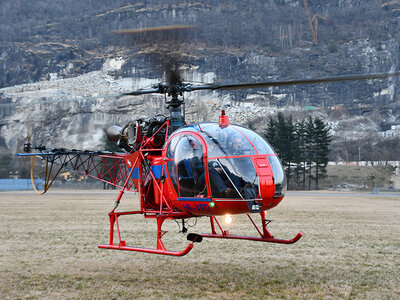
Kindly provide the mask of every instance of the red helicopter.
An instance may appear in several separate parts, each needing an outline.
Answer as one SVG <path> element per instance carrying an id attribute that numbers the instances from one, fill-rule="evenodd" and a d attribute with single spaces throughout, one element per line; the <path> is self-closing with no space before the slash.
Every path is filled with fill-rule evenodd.
<path id="1" fill-rule="evenodd" d="M 186 124 L 181 107 L 185 103 L 181 98 L 183 93 L 199 90 L 225 90 L 259 88 L 304 84 L 371 79 L 382 79 L 399 75 L 399 73 L 364 75 L 288 81 L 222 85 L 214 84 L 194 85 L 182 81 L 174 68 L 168 76 L 168 82 L 157 84 L 149 88 L 126 93 L 120 96 L 137 96 L 145 94 L 158 93 L 171 97 L 166 103 L 171 115 L 131 121 L 123 127 L 113 126 L 109 128 L 107 134 L 109 140 L 117 143 L 127 153 L 118 153 L 59 149 L 47 149 L 43 146 L 33 147 L 29 141 L 24 147 L 25 153 L 18 156 L 31 156 L 31 168 L 32 182 L 35 188 L 33 177 L 33 158 L 38 157 L 46 162 L 43 190 L 42 194 L 46 192 L 62 169 L 66 168 L 92 177 L 121 189 L 115 203 L 114 207 L 109 214 L 110 226 L 109 243 L 97 247 L 108 249 L 134 251 L 175 256 L 182 256 L 191 251 L 194 242 L 201 242 L 203 238 L 237 239 L 263 242 L 289 244 L 296 243 L 302 236 L 301 232 L 291 239 L 277 239 L 266 229 L 270 221 L 266 219 L 266 211 L 278 205 L 284 197 L 287 189 L 285 173 L 277 155 L 267 141 L 250 129 L 241 126 L 230 124 L 228 117 L 223 110 L 217 122 Z M 130 247 L 122 240 L 118 222 L 120 216 L 139 214 L 157 221 L 156 249 Z M 161 228 L 165 220 L 182 220 L 182 232 L 186 233 L 185 220 L 194 217 L 207 217 L 210 221 L 211 233 L 201 234 L 192 233 L 186 234 L 190 244 L 182 251 L 168 251 L 161 240 L 166 232 Z M 255 236 L 245 236 L 233 235 L 222 227 L 215 216 L 226 216 L 227 222 L 234 214 L 246 214 L 259 235 Z M 140 211 L 116 211 L 125 191 L 137 192 L 140 198 Z M 256 225 L 254 218 L 258 214 L 261 225 Z M 31 153 L 34 148 L 37 152 Z"/>

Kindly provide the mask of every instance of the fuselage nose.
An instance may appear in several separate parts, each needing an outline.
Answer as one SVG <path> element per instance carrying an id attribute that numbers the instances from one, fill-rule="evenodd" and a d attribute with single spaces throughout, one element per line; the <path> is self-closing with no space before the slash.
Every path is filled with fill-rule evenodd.
<path id="1" fill-rule="evenodd" d="M 254 208 L 261 203 L 261 209 L 265 210 L 276 205 L 283 197 L 286 190 L 286 181 L 282 166 L 276 154 L 272 148 L 260 135 L 249 129 L 234 125 L 221 126 L 217 123 L 201 123 L 183 127 L 172 134 L 165 147 L 166 165 L 171 183 L 171 196 L 179 207 L 185 205 L 187 212 L 203 214 L 205 207 L 218 214 L 256 212 Z M 203 204 L 208 201 L 215 203 L 213 207 L 201 205 L 198 209 L 196 203 Z"/>

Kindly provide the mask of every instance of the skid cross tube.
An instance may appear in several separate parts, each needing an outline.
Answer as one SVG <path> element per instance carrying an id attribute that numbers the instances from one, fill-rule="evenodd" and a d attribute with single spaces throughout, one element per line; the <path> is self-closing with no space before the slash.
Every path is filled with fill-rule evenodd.
<path id="1" fill-rule="evenodd" d="M 292 244 L 298 241 L 302 237 L 302 233 L 300 231 L 293 239 L 277 239 L 273 237 L 270 233 L 267 228 L 268 222 L 265 218 L 265 211 L 260 212 L 262 228 L 262 233 L 260 230 L 252 219 L 248 213 L 248 216 L 253 225 L 256 229 L 260 235 L 260 237 L 230 235 L 228 230 L 223 230 L 215 216 L 210 216 L 211 230 L 212 234 L 201 234 L 202 237 L 214 238 L 235 239 L 255 241 L 274 243 L 288 244 Z M 221 232 L 222 233 L 217 233 L 215 227 L 215 223 L 217 224 Z"/>

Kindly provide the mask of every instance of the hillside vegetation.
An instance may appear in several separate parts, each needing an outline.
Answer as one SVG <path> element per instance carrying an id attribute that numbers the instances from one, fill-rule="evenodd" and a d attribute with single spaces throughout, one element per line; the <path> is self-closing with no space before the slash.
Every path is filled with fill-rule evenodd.
<path id="1" fill-rule="evenodd" d="M 53 91 L 57 97 L 76 97 L 117 93 L 112 87 L 130 87 L 122 80 L 132 78 L 132 87 L 143 86 L 164 80 L 163 71 L 155 65 L 151 54 L 166 49 L 177 56 L 185 73 L 184 80 L 226 83 L 240 83 L 392 72 L 399 69 L 399 15 L 400 1 L 353 0 L 323 1 L 308 0 L 310 19 L 314 20 L 314 31 L 318 33 L 317 43 L 313 42 L 303 1 L 280 0 L 166 1 L 157 0 L 135 1 L 76 0 L 52 1 L 5 0 L 0 2 L 0 105 L 29 101 L 29 95 L 35 93 L 42 99 L 48 99 Z M 398 160 L 399 130 L 386 134 L 392 127 L 400 124 L 399 77 L 388 79 L 271 88 L 264 90 L 243 90 L 226 93 L 201 94 L 202 98 L 211 98 L 201 103 L 199 94 L 188 96 L 188 121 L 215 120 L 220 109 L 226 109 L 234 123 L 251 126 L 262 134 L 265 130 L 268 116 L 280 111 L 296 120 L 302 120 L 311 115 L 318 117 L 329 123 L 334 139 L 329 160 Z M 35 140 L 43 140 L 49 128 L 57 128 L 57 137 L 52 135 L 48 144 L 63 143 L 62 147 L 80 148 L 88 144 L 93 148 L 103 143 L 100 132 L 109 125 L 126 122 L 138 117 L 148 117 L 154 113 L 166 113 L 159 98 L 149 96 L 127 103 L 104 101 L 99 105 L 89 102 L 48 105 L 44 112 L 39 106 L 23 111 L 11 106 L 0 107 L 0 147 L 6 152 L 15 152 L 23 143 L 29 126 Z M 127 29 L 171 25 L 178 24 L 193 26 L 174 39 L 145 38 L 141 36 L 131 39 L 114 31 Z M 111 61 L 121 61 L 120 67 L 107 69 Z M 13 87 L 24 83 L 38 83 L 38 86 L 28 86 Z"/>
<path id="2" fill-rule="evenodd" d="M 207 61 L 194 61 L 210 71 L 218 70 L 223 79 L 237 81 L 259 77 L 290 78 L 302 75 L 320 76 L 326 74 L 387 72 L 395 61 L 396 44 L 392 41 L 398 32 L 397 19 L 389 8 L 374 0 L 358 1 L 309 1 L 311 16 L 322 15 L 327 19 L 318 21 L 318 44 L 313 46 L 305 12 L 302 1 L 258 1 L 254 0 L 240 1 L 145 1 L 84 1 L 71 0 L 63 1 L 52 1 L 4 0 L 0 5 L 0 14 L 2 21 L 0 28 L 0 64 L 3 66 L 0 81 L 2 87 L 42 79 L 50 72 L 61 72 L 62 66 L 72 62 L 80 62 L 81 66 L 70 71 L 70 76 L 97 69 L 107 56 L 120 54 L 137 55 L 137 45 L 131 45 L 130 49 L 122 49 L 121 40 L 111 33 L 115 30 L 177 24 L 196 25 L 184 42 L 192 46 L 176 45 L 177 49 L 198 58 L 207 57 Z M 251 51 L 264 55 L 256 61 L 243 67 L 243 62 Z M 224 65 L 228 56 L 231 60 L 230 64 L 235 70 L 226 75 Z M 369 52 L 367 57 L 358 51 L 360 47 Z M 271 64 L 271 57 L 277 57 L 277 62 Z M 385 59 L 387 50 L 391 55 Z"/>

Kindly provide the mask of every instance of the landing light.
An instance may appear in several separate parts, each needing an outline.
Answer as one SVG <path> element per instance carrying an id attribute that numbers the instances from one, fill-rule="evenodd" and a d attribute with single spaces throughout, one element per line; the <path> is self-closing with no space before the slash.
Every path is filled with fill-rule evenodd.
<path id="1" fill-rule="evenodd" d="M 226 224 L 230 224 L 232 221 L 232 217 L 230 215 L 226 215 L 224 220 Z"/>

